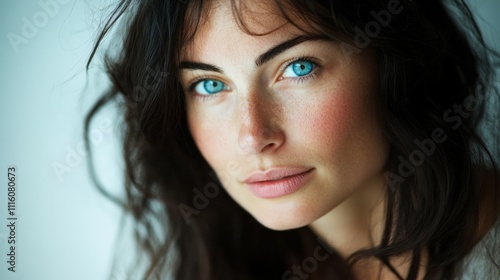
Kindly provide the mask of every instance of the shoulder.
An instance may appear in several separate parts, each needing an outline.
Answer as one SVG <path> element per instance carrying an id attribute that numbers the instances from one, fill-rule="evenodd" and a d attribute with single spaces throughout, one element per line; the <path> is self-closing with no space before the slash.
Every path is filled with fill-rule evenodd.
<path id="1" fill-rule="evenodd" d="M 477 243 L 492 229 L 499 226 L 498 223 L 500 216 L 500 171 L 496 171 L 490 168 L 482 167 L 484 168 L 477 168 L 476 177 L 476 186 L 479 190 L 478 194 L 480 198 L 479 203 L 479 226 L 477 234 Z"/>
<path id="2" fill-rule="evenodd" d="M 469 279 L 500 279 L 500 214 L 499 210 L 500 200 L 499 194 L 500 190 L 500 178 L 495 178 L 499 173 L 487 168 L 479 169 L 478 175 L 477 186 L 481 190 L 480 193 L 481 196 L 479 214 L 479 226 L 477 234 L 476 244 L 470 252 L 463 258 L 458 267 L 460 276 L 458 279 L 468 280 Z"/>
<path id="3" fill-rule="evenodd" d="M 495 224 L 475 246 L 472 250 L 461 262 L 458 267 L 459 275 L 462 275 L 458 279 L 462 280 L 477 279 L 500 279 L 500 218 Z"/>

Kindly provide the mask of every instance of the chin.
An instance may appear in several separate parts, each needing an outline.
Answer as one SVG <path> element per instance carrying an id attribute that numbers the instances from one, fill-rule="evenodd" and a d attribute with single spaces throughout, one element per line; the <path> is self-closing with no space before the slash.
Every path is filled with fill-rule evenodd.
<path id="1" fill-rule="evenodd" d="M 261 224 L 266 227 L 270 229 L 278 231 L 289 230 L 298 228 L 306 226 L 310 224 L 319 218 L 313 210 L 309 208 L 306 212 L 304 209 L 292 209 L 289 208 L 285 209 L 266 209 L 266 211 L 261 211 L 264 209 L 260 209 L 254 213 L 250 212 L 255 219 Z"/>
<path id="2" fill-rule="evenodd" d="M 297 221 L 293 219 L 272 219 L 266 218 L 264 219 L 257 219 L 259 223 L 268 228 L 272 230 L 279 231 L 290 230 L 298 228 L 303 227 L 309 224 L 310 223 L 306 222 Z"/>

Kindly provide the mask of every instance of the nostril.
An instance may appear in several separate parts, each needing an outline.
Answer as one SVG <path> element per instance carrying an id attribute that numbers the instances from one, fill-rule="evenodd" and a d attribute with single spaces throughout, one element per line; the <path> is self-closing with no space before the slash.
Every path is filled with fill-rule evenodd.
<path id="1" fill-rule="evenodd" d="M 275 117 L 270 118 L 263 112 L 252 111 L 252 113 L 246 114 L 244 119 L 240 122 L 240 127 L 238 139 L 239 148 L 244 152 L 248 154 L 259 154 L 265 151 L 278 147 L 282 141 L 283 143 L 283 134 Z"/>
<path id="2" fill-rule="evenodd" d="M 277 145 L 274 143 L 270 143 L 266 145 L 261 149 L 261 153 L 262 152 L 266 150 L 271 149 L 275 146 Z"/>
<path id="3" fill-rule="evenodd" d="M 239 145 L 240 149 L 246 153 L 251 154 L 258 154 L 277 146 L 277 142 L 276 144 L 271 137 L 273 135 L 269 134 L 265 137 L 261 137 L 247 136 L 243 137 L 239 143 Z"/>

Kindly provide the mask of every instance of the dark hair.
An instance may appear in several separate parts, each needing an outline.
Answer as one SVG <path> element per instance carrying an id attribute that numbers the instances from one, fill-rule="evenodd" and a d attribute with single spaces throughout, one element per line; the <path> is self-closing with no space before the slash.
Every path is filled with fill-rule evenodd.
<path id="1" fill-rule="evenodd" d="M 310 24 L 306 33 L 325 36 L 342 43 L 353 56 L 367 46 L 378 53 L 380 85 L 384 107 L 383 129 L 391 145 L 390 158 L 386 169 L 388 182 L 386 222 L 381 245 L 357 252 L 344 262 L 335 252 L 308 279 L 354 279 L 349 266 L 360 260 L 372 257 L 379 259 L 400 278 L 416 279 L 423 248 L 427 248 L 428 258 L 426 280 L 435 277 L 450 279 L 460 273 L 457 265 L 470 251 L 497 219 L 500 211 L 498 162 L 499 158 L 498 115 L 500 106 L 494 84 L 497 54 L 488 48 L 468 6 L 461 0 L 439 1 L 401 1 L 402 12 L 391 16 L 390 23 L 365 37 L 370 44 L 359 46 L 360 32 L 374 20 L 374 13 L 387 9 L 396 0 L 280 1 L 273 1 L 286 19 L 300 17 Z M 174 279 L 281 279 L 283 273 L 312 253 L 316 244 L 314 235 L 308 227 L 278 232 L 268 229 L 261 225 L 232 200 L 222 188 L 217 196 L 201 212 L 193 204 L 194 190 L 203 191 L 203 186 L 220 182 L 196 147 L 187 127 L 184 96 L 179 81 L 178 58 L 180 49 L 191 41 L 203 19 L 209 1 L 195 0 L 122 0 L 110 16 L 89 59 L 88 68 L 104 37 L 122 17 L 124 27 L 118 35 L 123 39 L 117 56 L 105 58 L 107 73 L 113 85 L 93 107 L 86 119 L 86 135 L 94 115 L 108 102 L 117 102 L 124 117 L 124 152 L 126 167 L 126 200 L 121 204 L 135 219 L 137 241 L 152 259 L 144 278 L 162 277 L 165 267 Z M 390 258 L 410 252 L 412 258 L 408 275 L 399 275 L 390 263 Z M 232 1 L 235 15 L 244 31 L 254 34 L 246 26 L 238 6 Z M 165 232 L 159 233 L 153 229 L 160 224 Z M 188 221 L 183 210 L 190 212 Z"/>

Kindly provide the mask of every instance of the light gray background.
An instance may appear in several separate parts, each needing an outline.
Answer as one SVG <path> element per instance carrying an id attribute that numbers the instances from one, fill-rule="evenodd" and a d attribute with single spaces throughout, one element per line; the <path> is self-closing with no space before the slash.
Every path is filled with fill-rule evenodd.
<path id="1" fill-rule="evenodd" d="M 19 45 L 19 52 L 15 51 L 7 36 L 10 32 L 22 35 L 23 16 L 31 20 L 35 14 L 43 10 L 38 1 L 20 0 L 0 0 L 0 165 L 0 280 L 29 280 L 33 279 L 72 280 L 126 279 L 126 273 L 119 267 L 111 271 L 112 256 L 120 215 L 119 208 L 100 195 L 89 180 L 86 160 L 87 156 L 78 153 L 82 141 L 83 117 L 107 84 L 106 80 L 99 76 L 99 67 L 94 67 L 87 76 L 84 66 L 96 36 L 96 31 L 102 23 L 112 1 L 84 0 L 58 0 L 58 11 L 48 17 L 46 24 L 38 29 L 27 43 Z M 114 193 L 120 194 L 122 164 L 117 134 L 119 129 L 114 111 L 110 108 L 99 115 L 93 125 L 94 137 L 93 148 L 95 152 L 102 182 Z M 7 270 L 7 211 L 6 168 L 11 165 L 17 166 L 17 251 L 16 274 Z M 498 46 L 500 25 L 500 0 L 473 0 L 473 10 L 485 20 L 480 21 L 489 41 Z M 54 165 L 65 166 L 67 172 L 58 175 L 54 170 Z M 126 254 L 134 254 L 130 246 L 123 249 Z"/>

